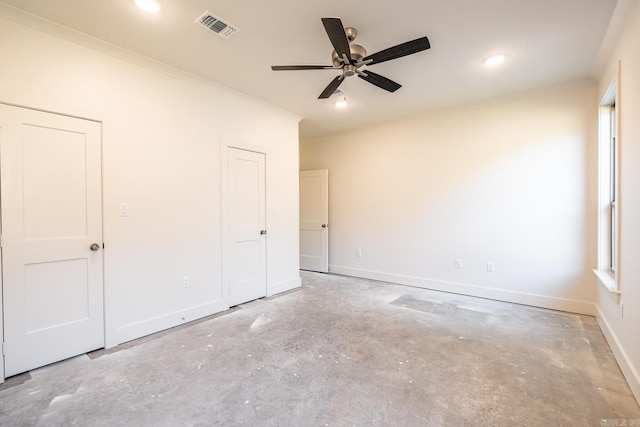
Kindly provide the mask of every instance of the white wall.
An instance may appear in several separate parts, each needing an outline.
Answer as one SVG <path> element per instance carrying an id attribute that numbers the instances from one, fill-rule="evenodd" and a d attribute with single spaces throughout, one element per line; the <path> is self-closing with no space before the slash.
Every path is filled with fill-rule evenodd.
<path id="1" fill-rule="evenodd" d="M 298 117 L 229 90 L 26 16 L 3 6 L 0 16 L 0 102 L 8 103 L 84 117 L 103 122 L 103 161 L 106 322 L 107 345 L 112 345 L 228 308 L 223 292 L 221 227 L 222 191 L 221 143 L 263 146 L 267 151 L 267 203 L 279 207 L 268 211 L 268 286 L 270 294 L 299 286 L 298 257 L 298 198 L 296 182 L 298 173 Z M 120 202 L 130 203 L 130 218 L 121 218 L 118 214 Z M 181 278 L 185 275 L 191 276 L 191 287 L 183 290 Z"/>
<path id="2" fill-rule="evenodd" d="M 595 290 L 591 273 L 596 257 L 595 213 L 592 208 L 596 200 L 597 102 L 595 84 L 582 82 L 444 110 L 356 132 L 301 142 L 301 170 L 329 168 L 330 271 L 334 272 L 577 312 L 594 314 Z M 495 272 L 487 272 L 487 261 L 495 262 Z M 463 269 L 455 268 L 455 259 L 463 259 Z M 362 250 L 362 257 L 356 257 L 357 248 Z"/>
<path id="3" fill-rule="evenodd" d="M 620 234 L 618 284 L 621 291 L 621 296 L 609 293 L 605 287 L 599 284 L 597 290 L 598 320 L 638 401 L 640 401 L 640 261 L 640 194 L 638 190 L 640 179 L 640 57 L 638 53 L 638 42 L 640 38 L 640 6 L 636 0 L 620 0 L 618 15 L 623 16 L 623 22 L 616 22 L 621 33 L 602 74 L 599 87 L 599 100 L 603 97 L 609 85 L 618 75 L 618 63 L 620 70 L 616 108 L 620 123 L 618 131 L 619 156 L 619 190 Z"/>

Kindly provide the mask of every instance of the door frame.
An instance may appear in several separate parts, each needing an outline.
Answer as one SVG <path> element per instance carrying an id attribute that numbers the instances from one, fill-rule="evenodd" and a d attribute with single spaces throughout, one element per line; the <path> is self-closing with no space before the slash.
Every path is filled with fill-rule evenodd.
<path id="1" fill-rule="evenodd" d="M 69 110 L 69 106 L 56 105 L 53 109 L 41 108 L 36 107 L 6 100 L 0 100 L 0 104 L 12 107 L 22 108 L 40 112 L 79 119 L 94 122 L 100 124 L 100 175 L 101 183 L 100 187 L 101 195 L 100 199 L 101 221 L 100 225 L 102 236 L 103 247 L 100 253 L 102 260 L 102 271 L 103 315 L 104 341 L 104 348 L 108 348 L 117 345 L 117 343 L 108 346 L 109 338 L 107 323 L 109 319 L 107 312 L 107 285 L 105 271 L 105 267 L 106 261 L 104 245 L 105 239 L 105 231 L 104 227 L 105 219 L 104 168 L 104 144 L 105 122 L 109 122 L 110 119 L 91 118 L 92 115 L 100 115 L 95 111 L 82 108 L 73 108 L 73 110 L 66 113 L 61 112 L 56 109 L 65 110 Z M 2 242 L 0 237 L 0 350 L 0 384 L 5 383 L 4 352 L 4 288 L 2 264 L 3 257 Z M 2 194 L 0 190 L 0 213 L 2 208 Z M 2 235 L 2 223 L 0 220 L 0 236 Z M 2 137 L 2 132 L 0 127 L 0 140 Z"/>
<path id="2" fill-rule="evenodd" d="M 326 269 L 307 269 L 302 267 L 302 250 L 300 250 L 300 269 L 302 270 L 315 271 L 325 273 L 329 272 L 329 218 L 329 169 L 326 168 L 322 169 L 303 170 L 299 171 L 300 188 L 302 188 L 302 178 L 307 175 L 314 176 L 320 175 L 322 178 L 322 182 L 323 190 L 321 195 L 322 199 L 322 213 L 324 218 L 322 219 L 323 227 L 320 231 L 323 245 L 322 257 L 325 261 Z M 302 191 L 299 198 L 301 208 L 302 206 Z M 300 234 L 302 234 L 302 227 L 299 226 Z M 302 219 L 300 219 L 299 223 L 302 223 Z"/>
<path id="3" fill-rule="evenodd" d="M 236 140 L 220 138 L 220 168 L 221 172 L 220 176 L 221 208 L 221 256 L 222 260 L 221 264 L 222 280 L 222 298 L 227 310 L 230 306 L 229 293 L 229 265 L 230 259 L 229 252 L 230 248 L 229 241 L 229 191 L 228 187 L 229 181 L 229 149 L 236 149 L 263 154 L 265 157 L 265 229 L 269 231 L 269 216 L 267 207 L 270 205 L 269 200 L 269 167 L 268 162 L 270 150 L 266 147 Z M 269 265 L 268 261 L 269 245 L 269 239 L 266 239 L 266 244 L 265 259 L 266 267 L 265 278 L 267 295 L 269 295 Z"/>

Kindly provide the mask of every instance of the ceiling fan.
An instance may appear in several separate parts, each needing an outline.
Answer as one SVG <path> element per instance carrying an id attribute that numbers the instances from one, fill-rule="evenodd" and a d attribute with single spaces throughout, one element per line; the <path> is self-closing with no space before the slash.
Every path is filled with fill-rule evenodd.
<path id="1" fill-rule="evenodd" d="M 325 99 L 330 97 L 347 77 L 355 75 L 372 84 L 390 92 L 394 92 L 399 89 L 401 85 L 385 77 L 367 70 L 360 70 L 363 65 L 373 65 L 419 52 L 430 48 L 428 37 L 423 37 L 394 46 L 370 55 L 366 51 L 362 46 L 352 43 L 357 34 L 357 30 L 350 27 L 344 28 L 340 18 L 322 18 L 322 22 L 334 49 L 332 53 L 332 65 L 294 65 L 272 66 L 272 70 L 279 71 L 314 70 L 326 69 L 341 70 L 341 74 L 332 80 L 320 95 L 318 99 Z"/>

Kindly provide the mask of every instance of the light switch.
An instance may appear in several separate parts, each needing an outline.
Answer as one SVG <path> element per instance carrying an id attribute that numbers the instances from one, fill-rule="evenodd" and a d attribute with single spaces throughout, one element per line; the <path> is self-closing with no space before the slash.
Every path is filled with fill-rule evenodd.
<path id="1" fill-rule="evenodd" d="M 119 211 L 120 217 L 129 217 L 130 210 L 129 209 L 129 204 L 127 203 L 120 203 L 120 207 Z"/>

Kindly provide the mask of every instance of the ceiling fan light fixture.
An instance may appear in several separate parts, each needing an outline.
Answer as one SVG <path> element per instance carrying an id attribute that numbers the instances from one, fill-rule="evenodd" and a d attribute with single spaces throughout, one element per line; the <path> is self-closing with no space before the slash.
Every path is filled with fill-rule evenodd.
<path id="1" fill-rule="evenodd" d="M 141 9 L 146 12 L 153 13 L 157 13 L 161 10 L 161 6 L 158 0 L 134 0 L 134 3 Z"/>
<path id="2" fill-rule="evenodd" d="M 344 96 L 339 99 L 338 99 L 333 103 L 336 108 L 343 108 L 347 107 L 348 104 L 346 96 Z"/>
<path id="3" fill-rule="evenodd" d="M 505 61 L 506 57 L 504 54 L 498 54 L 492 56 L 488 58 L 484 61 L 484 65 L 488 67 L 493 67 L 497 66 L 501 64 Z"/>

